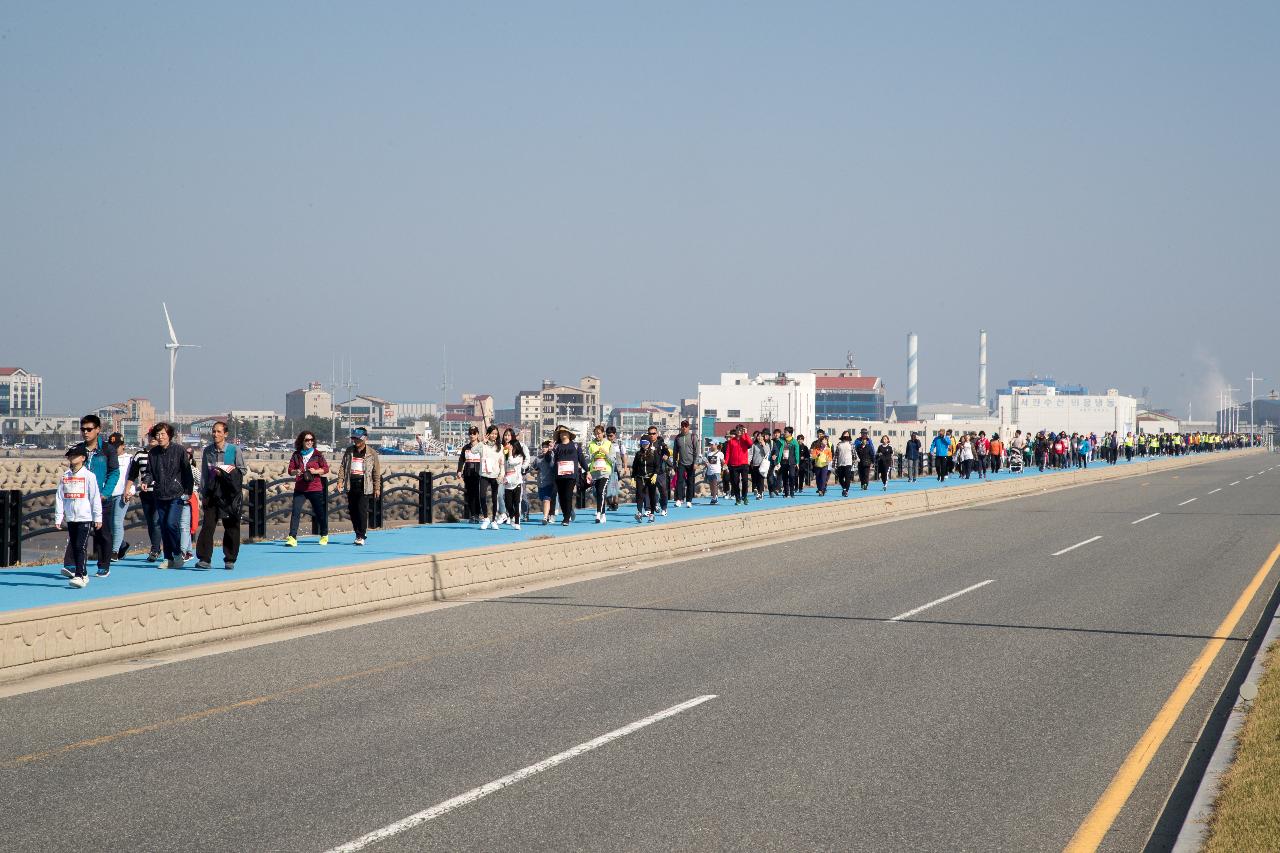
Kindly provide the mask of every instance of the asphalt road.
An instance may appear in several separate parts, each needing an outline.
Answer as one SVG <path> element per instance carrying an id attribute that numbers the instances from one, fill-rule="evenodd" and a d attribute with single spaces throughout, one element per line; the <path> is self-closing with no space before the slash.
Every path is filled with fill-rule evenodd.
<path id="1" fill-rule="evenodd" d="M 689 560 L 0 699 L 0 846 L 7 850 L 329 850 L 696 697 L 715 697 L 474 799 L 366 847 L 375 851 L 678 850 L 1061 850 L 1277 543 L 1280 482 L 1280 457 L 1228 456 L 1207 465 Z M 1122 809 L 1102 849 L 1141 850 L 1203 722 L 1277 581 L 1272 572 Z M 962 590 L 968 591 L 894 622 L 888 621 Z"/>

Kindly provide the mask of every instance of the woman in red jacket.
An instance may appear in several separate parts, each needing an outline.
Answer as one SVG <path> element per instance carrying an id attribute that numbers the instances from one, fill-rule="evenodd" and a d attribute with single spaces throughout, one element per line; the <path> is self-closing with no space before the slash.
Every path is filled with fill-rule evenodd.
<path id="1" fill-rule="evenodd" d="M 735 506 L 747 503 L 749 466 L 751 448 L 753 443 L 744 426 L 739 424 L 726 441 L 725 450 L 725 461 L 730 473 L 730 489 L 735 499 Z"/>
<path id="2" fill-rule="evenodd" d="M 295 450 L 289 461 L 288 474 L 296 475 L 289 534 L 285 545 L 296 548 L 299 525 L 304 504 L 309 502 L 317 522 L 320 534 L 319 545 L 328 545 L 328 526 L 326 492 L 321 478 L 329 473 L 330 467 L 324 456 L 316 447 L 315 435 L 309 431 L 303 431 L 296 437 Z"/>

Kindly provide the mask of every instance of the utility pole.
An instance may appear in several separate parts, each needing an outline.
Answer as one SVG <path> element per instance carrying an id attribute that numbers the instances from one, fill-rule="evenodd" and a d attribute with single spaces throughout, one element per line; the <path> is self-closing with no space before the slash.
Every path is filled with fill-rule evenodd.
<path id="1" fill-rule="evenodd" d="M 1254 415 L 1255 383 L 1258 381 L 1265 381 L 1260 377 L 1256 377 L 1252 370 L 1250 376 L 1246 378 L 1250 383 L 1250 440 L 1252 443 L 1252 437 L 1256 429 Z"/>
<path id="2" fill-rule="evenodd" d="M 336 450 L 336 412 L 337 396 L 336 392 L 338 387 L 337 374 L 336 357 L 331 354 L 331 381 L 329 386 L 331 395 L 331 447 Z"/>
<path id="3" fill-rule="evenodd" d="M 445 406 L 447 394 L 453 386 L 449 378 L 447 366 L 447 345 L 442 344 L 442 365 L 441 382 L 439 386 L 441 393 L 440 406 Z"/>

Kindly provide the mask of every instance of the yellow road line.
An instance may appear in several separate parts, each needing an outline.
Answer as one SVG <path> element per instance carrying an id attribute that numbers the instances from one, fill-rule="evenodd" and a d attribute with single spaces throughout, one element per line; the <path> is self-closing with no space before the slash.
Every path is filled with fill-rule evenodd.
<path id="1" fill-rule="evenodd" d="M 1217 655 L 1235 628 L 1280 556 L 1280 544 L 1277 544 L 1194 662 L 1126 758 L 1109 785 L 1098 800 L 1065 849 L 1065 853 L 1084 853 L 1097 850 L 1155 755 L 1202 681 Z"/>

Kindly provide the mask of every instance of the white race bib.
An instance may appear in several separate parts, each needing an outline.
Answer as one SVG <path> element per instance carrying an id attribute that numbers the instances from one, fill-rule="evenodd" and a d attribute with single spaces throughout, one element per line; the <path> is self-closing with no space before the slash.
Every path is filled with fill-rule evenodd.
<path id="1" fill-rule="evenodd" d="M 557 462 L 557 476 L 573 476 L 575 473 L 575 463 L 571 460 L 566 461 L 561 461 Z"/>
<path id="2" fill-rule="evenodd" d="M 489 478 L 496 478 L 500 472 L 498 462 L 490 458 L 482 459 L 482 476 Z"/>
<path id="3" fill-rule="evenodd" d="M 480 453 L 477 451 L 466 451 L 464 458 L 466 463 L 480 463 L 482 458 Z"/>
<path id="4" fill-rule="evenodd" d="M 85 478 L 81 476 L 66 476 L 63 480 L 64 497 L 68 499 L 82 499 L 86 497 L 86 492 L 87 488 Z"/>
<path id="5" fill-rule="evenodd" d="M 593 470 L 602 473 L 608 470 L 608 464 L 606 460 L 602 459 L 597 459 L 592 464 Z"/>
<path id="6" fill-rule="evenodd" d="M 352 476 L 363 476 L 365 472 L 365 461 L 363 458 L 353 457 L 350 462 L 350 472 Z"/>

